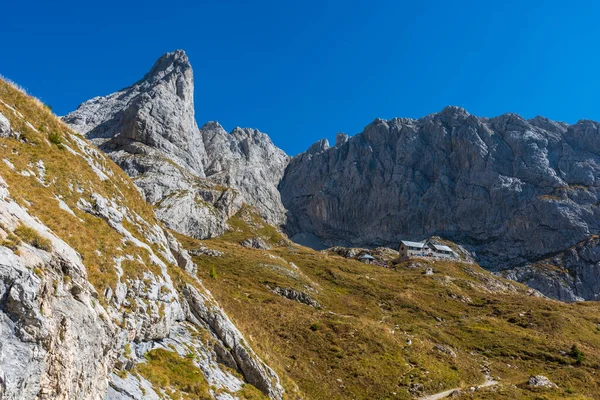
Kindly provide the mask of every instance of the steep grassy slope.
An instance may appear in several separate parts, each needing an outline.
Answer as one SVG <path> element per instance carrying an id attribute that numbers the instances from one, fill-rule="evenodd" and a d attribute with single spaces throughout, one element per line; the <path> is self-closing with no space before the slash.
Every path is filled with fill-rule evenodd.
<path id="1" fill-rule="evenodd" d="M 238 325 L 282 377 L 288 393 L 311 399 L 405 399 L 456 387 L 468 387 L 482 383 L 486 376 L 500 378 L 498 385 L 471 393 L 469 398 L 600 398 L 600 380 L 596 375 L 600 360 L 600 306 L 596 303 L 566 304 L 538 297 L 529 289 L 519 284 L 496 277 L 474 264 L 451 262 L 407 262 L 399 264 L 396 270 L 367 265 L 326 252 L 318 252 L 291 244 L 246 208 L 229 222 L 235 229 L 220 238 L 202 241 L 178 237 L 189 250 L 205 247 L 223 252 L 221 257 L 206 255 L 206 251 L 196 251 L 194 260 L 199 266 L 198 274 Z M 540 389 L 527 387 L 528 377 L 539 374 L 545 375 L 558 385 L 559 389 Z M 245 248 L 238 242 L 258 235 L 273 247 L 269 250 Z M 292 289 L 319 304 L 315 307 L 284 297 L 282 289 Z M 574 344 L 585 354 L 585 360 L 579 363 L 569 353 Z M 433 268 L 433 276 L 423 273 L 429 267 Z"/>
<path id="2" fill-rule="evenodd" d="M 189 275 L 196 268 L 178 242 L 168 234 L 129 177 L 105 155 L 69 129 L 45 106 L 12 84 L 0 79 L 0 353 L 7 357 L 0 357 L 0 398 L 99 398 L 118 399 L 199 398 L 254 399 L 266 397 L 261 391 L 275 399 L 282 397 L 278 378 L 255 354 L 241 334 L 198 280 Z M 228 366 L 217 361 L 226 358 Z"/>
<path id="3" fill-rule="evenodd" d="M 90 281 L 102 295 L 108 287 L 114 291 L 117 280 L 114 258 L 128 254 L 148 261 L 149 252 L 127 240 L 103 219 L 82 210 L 78 205 L 83 200 L 92 204 L 97 201 L 96 195 L 113 201 L 125 209 L 131 217 L 125 220 L 124 225 L 136 239 L 146 243 L 149 236 L 145 230 L 151 230 L 157 223 L 151 207 L 143 199 L 125 173 L 101 153 L 71 131 L 44 106 L 6 82 L 0 79 L 0 112 L 10 120 L 13 130 L 20 133 L 21 140 L 6 138 L 0 140 L 2 161 L 0 165 L 0 174 L 10 187 L 13 198 L 81 254 L 84 259 Z M 153 263 L 131 261 L 136 267 L 124 269 L 126 273 L 140 274 L 145 268 L 152 268 Z M 164 252 L 168 249 L 159 249 Z"/>

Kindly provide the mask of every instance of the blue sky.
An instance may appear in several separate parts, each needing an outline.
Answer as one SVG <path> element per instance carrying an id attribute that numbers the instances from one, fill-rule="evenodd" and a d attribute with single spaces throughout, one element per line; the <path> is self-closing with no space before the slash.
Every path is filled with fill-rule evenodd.
<path id="1" fill-rule="evenodd" d="M 333 140 L 337 132 L 358 133 L 375 118 L 418 117 L 441 110 L 445 105 L 458 105 L 477 115 L 493 116 L 512 111 L 528 118 L 540 115 L 571 123 L 581 119 L 600 119 L 597 95 L 600 91 L 600 23 L 600 4 L 575 1 L 350 1 L 252 1 L 224 0 L 184 2 L 110 0 L 101 2 L 49 1 L 5 2 L 2 6 L 0 73 L 17 82 L 62 114 L 74 110 L 81 101 L 126 87 L 142 77 L 162 53 L 180 48 L 186 51 L 194 68 L 196 85 L 196 117 L 200 125 L 209 120 L 218 120 L 228 131 L 236 126 L 254 127 L 269 134 L 275 143 L 291 155 L 304 151 L 313 142 L 324 137 Z"/>

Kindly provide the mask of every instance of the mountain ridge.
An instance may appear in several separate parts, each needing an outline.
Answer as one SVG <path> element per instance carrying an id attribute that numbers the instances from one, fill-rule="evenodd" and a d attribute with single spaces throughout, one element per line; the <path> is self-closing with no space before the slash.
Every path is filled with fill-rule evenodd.
<path id="1" fill-rule="evenodd" d="M 538 116 L 527 120 L 517 114 L 507 113 L 491 118 L 474 116 L 461 107 L 451 106 L 420 118 L 375 119 L 356 135 L 337 134 L 334 147 L 323 138 L 295 157 L 289 157 L 264 134 L 257 130 L 236 127 L 228 134 L 216 120 L 197 127 L 193 107 L 193 72 L 184 51 L 163 55 L 142 80 L 120 92 L 84 103 L 74 112 L 63 118 L 75 128 L 79 126 L 130 175 L 157 209 L 157 215 L 173 230 L 201 239 L 222 235 L 228 228 L 226 221 L 246 203 L 255 207 L 268 222 L 281 227 L 293 238 L 309 238 L 304 242 L 319 247 L 318 240 L 326 245 L 373 246 L 384 245 L 395 247 L 401 239 L 416 239 L 439 235 L 460 243 L 476 253 L 478 261 L 488 268 L 496 271 L 528 264 L 565 250 L 599 231 L 597 200 L 600 196 L 596 176 L 600 175 L 600 142 L 597 138 L 598 123 L 586 119 L 570 125 Z M 570 284 L 553 280 L 571 294 L 560 299 L 578 298 Z M 160 119 L 144 109 L 160 109 L 172 117 Z M 600 294 L 600 287 L 594 284 L 583 292 Z M 97 116 L 117 114 L 119 118 L 106 117 L 100 122 Z M 540 285 L 539 290 L 555 293 Z"/>
<path id="2" fill-rule="evenodd" d="M 184 51 L 178 50 L 160 57 L 149 72 L 138 82 L 118 92 L 84 102 L 73 112 L 63 117 L 64 121 L 100 147 L 138 183 L 147 200 L 158 207 L 158 216 L 171 228 L 195 237 L 204 238 L 222 234 L 227 228 L 226 220 L 238 211 L 243 201 L 255 207 L 263 217 L 274 224 L 282 224 L 286 219 L 276 187 L 289 158 L 272 143 L 269 137 L 256 130 L 236 128 L 228 134 L 218 122 L 209 122 L 198 128 L 194 114 L 194 91 L 193 70 Z M 257 187 L 267 188 L 257 192 Z M 205 169 L 210 168 L 208 178 Z"/>
<path id="3" fill-rule="evenodd" d="M 395 118 L 390 120 L 376 119 L 361 132 L 333 147 L 321 139 L 292 160 L 279 187 L 284 204 L 289 211 L 288 234 L 314 235 L 329 245 L 397 245 L 399 239 L 417 239 L 438 235 L 460 243 L 475 251 L 480 262 L 489 268 L 497 270 L 526 264 L 566 249 L 598 231 L 597 215 L 598 183 L 595 178 L 600 171 L 598 123 L 586 120 L 570 125 L 538 117 L 528 120 L 511 113 L 492 118 L 477 118 L 459 107 L 449 106 L 439 112 L 417 119 Z"/>
<path id="4" fill-rule="evenodd" d="M 170 385 L 157 386 L 155 377 L 145 369 L 153 355 L 168 355 L 170 361 L 177 363 L 187 359 L 186 367 L 194 377 L 194 390 L 206 399 L 217 391 L 236 394 L 248 383 L 272 399 L 281 399 L 283 394 L 278 375 L 258 357 L 248 342 L 196 276 L 197 267 L 179 241 L 158 221 L 151 205 L 146 202 L 130 178 L 104 154 L 56 118 L 47 107 L 10 84 L 0 79 L 0 231 L 0 399 L 31 399 L 159 399 Z M 228 369 L 217 362 L 217 354 L 228 359 Z"/>

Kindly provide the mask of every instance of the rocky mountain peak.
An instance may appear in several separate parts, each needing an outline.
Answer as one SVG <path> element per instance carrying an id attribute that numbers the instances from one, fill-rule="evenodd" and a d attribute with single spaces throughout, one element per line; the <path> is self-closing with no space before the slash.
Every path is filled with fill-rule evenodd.
<path id="1" fill-rule="evenodd" d="M 467 110 L 459 106 L 455 106 L 451 105 L 443 108 L 437 115 L 441 117 L 447 117 L 456 118 L 460 117 L 465 118 L 471 115 L 472 114 L 469 114 Z"/>
<path id="2" fill-rule="evenodd" d="M 314 154 L 322 152 L 327 150 L 330 148 L 329 141 L 326 139 L 320 139 L 320 140 L 311 145 L 306 152 L 308 154 Z"/>
<path id="3" fill-rule="evenodd" d="M 255 207 L 263 217 L 272 223 L 280 224 L 286 219 L 277 188 L 288 162 L 288 156 L 273 144 L 268 136 L 255 129 L 237 128 L 228 134 L 218 122 L 209 122 L 198 129 L 194 114 L 194 86 L 193 71 L 185 51 L 177 50 L 161 56 L 143 78 L 131 86 L 113 94 L 89 100 L 64 118 L 65 122 L 90 139 L 104 151 L 131 176 L 136 177 L 136 183 L 143 191 L 148 202 L 165 206 L 156 212 L 171 228 L 187 235 L 202 238 L 221 234 L 227 227 L 226 220 L 238 210 L 243 202 Z M 222 194 L 223 186 L 235 189 Z M 211 180 L 198 184 L 198 178 Z"/>
<path id="4" fill-rule="evenodd" d="M 149 73 L 144 78 L 133 85 L 113 94 L 92 99 L 80 105 L 77 110 L 64 117 L 65 122 L 110 154 L 152 154 L 158 150 L 185 169 L 199 176 L 203 176 L 202 160 L 205 154 L 194 117 L 194 106 L 193 95 L 194 91 L 193 72 L 186 55 L 183 51 L 179 50 L 164 55 L 158 59 Z"/>
<path id="5" fill-rule="evenodd" d="M 346 134 L 342 132 L 336 134 L 336 146 L 340 146 L 344 144 L 349 140 L 349 136 Z"/>
<path id="6" fill-rule="evenodd" d="M 225 133 L 225 129 L 222 126 L 218 121 L 208 121 L 200 128 L 201 132 L 203 130 L 217 130 L 224 131 Z"/>
<path id="7" fill-rule="evenodd" d="M 146 76 L 147 78 L 154 77 L 159 79 L 163 76 L 175 70 L 184 71 L 191 69 L 191 65 L 188 58 L 187 54 L 182 50 L 175 50 L 174 52 L 170 52 L 166 53 L 157 60 L 154 65 L 151 69 Z"/>
<path id="8" fill-rule="evenodd" d="M 447 106 L 439 112 L 430 115 L 424 118 L 424 120 L 438 121 L 450 127 L 457 127 L 461 125 L 467 124 L 470 119 L 471 123 L 476 123 L 478 122 L 477 118 L 472 117 L 465 109 L 457 106 Z"/>
<path id="9" fill-rule="evenodd" d="M 176 50 L 176 51 L 165 54 L 159 58 L 149 72 L 135 85 L 148 86 L 162 85 L 164 89 L 172 91 L 186 103 L 186 109 L 191 112 L 193 117 L 193 97 L 194 89 L 193 70 L 186 53 L 182 50 Z"/>

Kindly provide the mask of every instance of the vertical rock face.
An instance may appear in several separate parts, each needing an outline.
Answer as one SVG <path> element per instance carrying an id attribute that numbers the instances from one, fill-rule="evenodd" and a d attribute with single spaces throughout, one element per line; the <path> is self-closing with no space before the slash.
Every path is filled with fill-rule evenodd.
<path id="1" fill-rule="evenodd" d="M 480 263 L 493 270 L 521 266 L 567 249 L 599 230 L 600 146 L 597 123 L 585 120 L 571 126 L 539 117 L 529 120 L 510 113 L 492 119 L 478 118 L 457 107 L 448 107 L 438 113 L 419 119 L 376 120 L 354 137 L 339 133 L 334 147 L 322 139 L 291 161 L 266 135 L 256 130 L 236 128 L 228 134 L 217 122 L 210 122 L 198 129 L 194 117 L 192 69 L 184 51 L 163 55 L 145 77 L 133 85 L 116 93 L 85 102 L 64 120 L 99 146 L 131 176 L 148 201 L 154 205 L 158 216 L 169 228 L 197 238 L 216 236 L 228 229 L 226 221 L 245 203 L 254 206 L 267 221 L 276 225 L 285 224 L 289 234 L 315 246 L 340 244 L 356 246 L 387 245 L 395 247 L 400 238 L 420 239 L 434 235 L 443 236 L 476 251 Z"/>
<path id="2" fill-rule="evenodd" d="M 185 53 L 179 50 L 163 55 L 143 78 L 132 86 L 107 96 L 94 98 L 80 105 L 76 111 L 67 115 L 64 119 L 73 129 L 83 134 L 108 153 L 116 153 L 113 158 L 127 157 L 123 154 L 158 154 L 203 178 L 203 161 L 205 154 L 194 117 L 194 107 L 193 96 L 194 88 L 192 68 Z"/>
<path id="3" fill-rule="evenodd" d="M 567 250 L 554 255 L 546 259 L 508 270 L 503 271 L 502 275 L 507 278 L 525 283 L 529 286 L 553 298 L 568 302 L 587 300 L 600 301 L 600 239 L 596 235 L 578 244 Z"/>
<path id="4" fill-rule="evenodd" d="M 204 238 L 221 234 L 227 228 L 226 221 L 244 202 L 257 208 L 260 214 L 271 223 L 282 224 L 285 220 L 285 211 L 282 205 L 277 187 L 289 158 L 272 143 L 268 136 L 256 130 L 237 128 L 229 134 L 217 123 L 208 123 L 199 130 L 194 119 L 194 89 L 192 68 L 185 53 L 180 50 L 162 56 L 144 78 L 130 87 L 109 95 L 92 99 L 80 105 L 78 109 L 64 117 L 64 121 L 94 142 L 131 176 L 142 190 L 147 200 L 157 207 L 157 214 L 170 228 L 197 238 Z"/>
<path id="5" fill-rule="evenodd" d="M 275 146 L 267 135 L 255 129 L 241 128 L 235 128 L 229 135 L 217 122 L 209 122 L 200 129 L 207 155 L 207 161 L 205 167 L 206 176 L 211 180 L 222 185 L 237 189 L 240 193 L 242 198 L 255 207 L 261 216 L 274 225 L 280 225 L 285 222 L 285 212 L 277 186 L 282 177 L 289 158 L 283 151 Z"/>
<path id="6" fill-rule="evenodd" d="M 288 233 L 314 234 L 327 244 L 368 245 L 385 244 L 395 246 L 400 238 L 420 239 L 432 235 L 439 235 L 468 246 L 477 252 L 480 262 L 488 268 L 498 269 L 520 265 L 569 248 L 600 229 L 600 180 L 600 144 L 597 123 L 585 120 L 570 126 L 539 117 L 528 121 L 511 113 L 490 119 L 476 117 L 457 107 L 448 107 L 441 112 L 417 120 L 409 119 L 375 120 L 361 133 L 347 140 L 341 136 L 333 148 L 320 141 L 290 162 L 280 186 L 283 203 L 289 211 Z"/>

